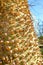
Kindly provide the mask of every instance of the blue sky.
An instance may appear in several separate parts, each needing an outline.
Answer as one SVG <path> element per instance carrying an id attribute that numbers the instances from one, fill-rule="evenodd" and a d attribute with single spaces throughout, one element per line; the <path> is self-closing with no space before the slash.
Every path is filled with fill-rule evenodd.
<path id="1" fill-rule="evenodd" d="M 28 3 L 29 5 L 33 5 L 33 6 L 30 6 L 30 10 L 32 13 L 33 16 L 34 16 L 33 19 L 36 19 L 33 21 L 34 23 L 33 24 L 34 24 L 34 28 L 35 28 L 36 34 L 39 36 L 41 35 L 43 35 L 43 0 L 28 0 Z M 40 34 L 40 33 L 42 33 Z M 39 24 L 38 23 L 39 23 Z M 38 24 L 38 25 L 37 24 Z"/>
<path id="2" fill-rule="evenodd" d="M 33 5 L 35 6 L 30 6 L 30 8 L 31 12 L 35 15 L 37 19 L 39 19 L 43 21 L 43 0 L 28 0 L 28 3 L 32 5 Z"/>

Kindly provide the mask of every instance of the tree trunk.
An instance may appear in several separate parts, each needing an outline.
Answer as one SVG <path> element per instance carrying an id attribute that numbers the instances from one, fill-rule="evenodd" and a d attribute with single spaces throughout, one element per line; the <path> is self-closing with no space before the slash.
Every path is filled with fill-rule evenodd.
<path id="1" fill-rule="evenodd" d="M 42 59 L 39 47 L 38 46 L 37 37 L 34 31 L 33 24 L 31 18 L 31 16 L 29 8 L 27 1 L 28 0 L 0 0 L 0 65 L 42 65 Z"/>

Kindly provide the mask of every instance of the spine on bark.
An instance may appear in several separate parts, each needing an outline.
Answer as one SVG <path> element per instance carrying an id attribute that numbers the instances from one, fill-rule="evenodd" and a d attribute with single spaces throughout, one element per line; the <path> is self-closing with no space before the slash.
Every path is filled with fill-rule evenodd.
<path id="1" fill-rule="evenodd" d="M 32 22 L 30 13 L 28 5 L 27 0 L 0 0 L 0 65 L 42 65 L 42 60 L 39 47 L 38 46 L 37 37 L 34 31 L 33 25 Z"/>

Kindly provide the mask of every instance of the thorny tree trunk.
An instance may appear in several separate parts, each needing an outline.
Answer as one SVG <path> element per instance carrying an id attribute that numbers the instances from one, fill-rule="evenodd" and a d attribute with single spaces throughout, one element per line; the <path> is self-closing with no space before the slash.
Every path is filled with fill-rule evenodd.
<path id="1" fill-rule="evenodd" d="M 42 60 L 39 47 L 38 46 L 37 38 L 35 33 L 34 30 L 32 22 L 30 13 L 28 5 L 27 0 L 0 0 L 0 65 L 43 65 L 42 62 Z"/>

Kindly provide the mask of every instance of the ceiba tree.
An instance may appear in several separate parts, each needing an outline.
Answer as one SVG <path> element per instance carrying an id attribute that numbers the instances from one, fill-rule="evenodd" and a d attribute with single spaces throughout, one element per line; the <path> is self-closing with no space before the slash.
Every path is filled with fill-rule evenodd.
<path id="1" fill-rule="evenodd" d="M 27 0 L 0 0 L 0 65 L 42 65 L 42 59 L 39 47 L 38 48 L 38 43 L 36 34 L 35 34 L 33 25 L 30 12 L 29 7 Z"/>

